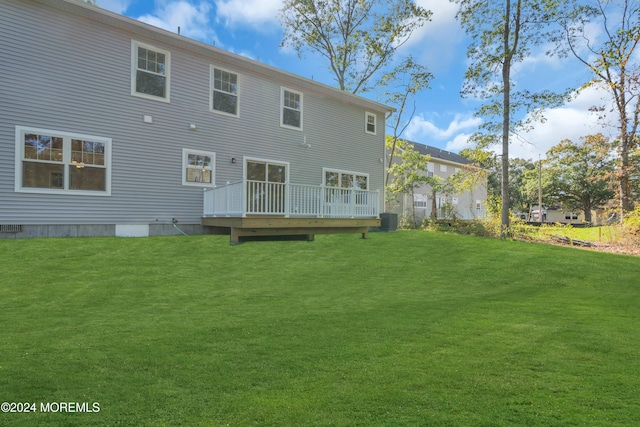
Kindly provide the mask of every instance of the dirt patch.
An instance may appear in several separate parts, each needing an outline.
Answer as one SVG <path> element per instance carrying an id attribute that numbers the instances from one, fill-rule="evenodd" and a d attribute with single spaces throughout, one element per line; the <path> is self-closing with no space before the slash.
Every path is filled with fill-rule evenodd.
<path id="1" fill-rule="evenodd" d="M 588 242 L 583 241 L 573 242 L 569 239 L 555 239 L 535 239 L 536 242 L 559 246 L 572 247 L 578 249 L 595 251 L 636 256 L 640 256 L 640 245 L 636 244 L 620 243 L 610 243 Z M 532 241 L 528 239 L 521 239 L 527 241 Z"/>

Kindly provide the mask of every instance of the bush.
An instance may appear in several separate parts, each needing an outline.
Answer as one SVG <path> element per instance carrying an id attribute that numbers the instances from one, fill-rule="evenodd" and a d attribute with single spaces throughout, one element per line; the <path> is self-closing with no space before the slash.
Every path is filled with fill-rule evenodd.
<path id="1" fill-rule="evenodd" d="M 640 206 L 637 206 L 634 211 L 626 213 L 623 225 L 627 230 L 629 232 L 636 235 L 640 235 Z"/>
<path id="2" fill-rule="evenodd" d="M 625 213 L 623 224 L 623 228 L 622 239 L 625 244 L 637 246 L 640 245 L 640 205 L 633 211 Z"/>

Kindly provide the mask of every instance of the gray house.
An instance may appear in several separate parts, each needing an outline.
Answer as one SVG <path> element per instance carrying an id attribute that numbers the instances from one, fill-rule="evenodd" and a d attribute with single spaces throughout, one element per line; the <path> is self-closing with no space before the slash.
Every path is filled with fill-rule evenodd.
<path id="1" fill-rule="evenodd" d="M 242 235 L 281 234 L 307 234 L 347 231 L 366 233 L 367 227 L 377 225 L 383 204 L 385 117 L 390 108 L 269 66 L 75 0 L 0 0 L 0 237 L 59 236 L 145 236 L 177 233 L 176 226 L 188 233 L 227 232 L 235 242 Z"/>
<path id="2" fill-rule="evenodd" d="M 419 223 L 425 218 L 451 219 L 455 218 L 467 220 L 486 217 L 487 186 L 486 177 L 478 175 L 476 180 L 477 184 L 472 188 L 458 193 L 435 191 L 428 184 L 414 190 L 413 194 L 406 194 L 393 201 L 387 206 L 387 210 L 412 219 Z M 472 166 L 469 160 L 455 153 L 415 142 L 409 142 L 414 150 L 423 155 L 430 155 L 430 160 L 427 166 L 427 174 L 444 182 L 456 174 L 472 174 L 479 169 Z"/>

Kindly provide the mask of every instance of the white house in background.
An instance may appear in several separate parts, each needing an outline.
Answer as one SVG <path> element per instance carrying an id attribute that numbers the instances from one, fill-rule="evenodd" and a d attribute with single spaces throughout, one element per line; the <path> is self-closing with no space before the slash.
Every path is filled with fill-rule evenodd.
<path id="1" fill-rule="evenodd" d="M 434 192 L 430 186 L 426 185 L 415 190 L 413 196 L 407 194 L 390 204 L 387 209 L 392 212 L 407 216 L 412 216 L 414 212 L 418 223 L 424 218 L 430 218 L 435 204 L 436 218 L 441 219 L 451 219 L 455 218 L 467 220 L 486 217 L 487 183 L 485 178 L 474 189 L 457 194 L 452 193 Z M 434 147 L 414 142 L 410 142 L 414 149 L 421 154 L 431 156 L 428 165 L 428 176 L 435 176 L 445 180 L 457 173 L 467 173 L 472 167 L 469 160 L 457 154 Z"/>
<path id="2" fill-rule="evenodd" d="M 385 117 L 391 108 L 219 49 L 76 0 L 0 0 L 0 237 L 59 236 L 141 236 L 177 233 L 175 222 L 187 233 L 228 232 L 235 242 L 241 235 L 302 234 L 311 237 L 316 233 L 346 231 L 366 233 L 367 227 L 379 225 L 379 212 L 383 208 Z"/>

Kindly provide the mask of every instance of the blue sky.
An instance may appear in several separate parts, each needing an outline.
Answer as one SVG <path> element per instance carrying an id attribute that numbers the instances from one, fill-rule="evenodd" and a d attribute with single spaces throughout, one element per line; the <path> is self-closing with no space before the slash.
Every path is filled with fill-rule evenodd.
<path id="1" fill-rule="evenodd" d="M 282 34 L 278 19 L 281 0 L 97 0 L 98 6 L 176 33 L 179 26 L 182 35 L 208 43 L 214 44 L 218 47 L 329 85 L 335 85 L 324 61 L 310 55 L 300 60 L 294 51 L 279 48 Z M 445 0 L 415 0 L 420 5 L 433 11 L 432 21 L 413 34 L 411 39 L 401 49 L 399 55 L 410 53 L 435 75 L 430 88 L 418 96 L 416 113 L 403 138 L 455 152 L 468 147 L 468 138 L 483 121 L 473 114 L 479 104 L 473 100 L 461 98 L 460 93 L 467 64 L 466 51 L 468 40 L 455 18 L 456 6 Z M 607 92 L 589 88 L 566 106 L 547 111 L 545 123 L 537 125 L 534 130 L 515 136 L 510 149 L 510 156 L 536 160 L 550 148 L 567 137 L 577 143 L 580 137 L 600 132 L 613 138 L 616 133 L 612 127 L 605 127 L 588 111 L 591 106 L 602 104 Z M 529 87 L 535 90 L 577 87 L 589 79 L 589 71 L 574 59 L 551 58 L 545 55 L 544 45 L 514 69 L 514 79 L 520 87 Z M 379 102 L 375 94 L 366 94 L 370 98 Z M 597 30 L 594 26 L 593 33 L 597 37 Z"/>

